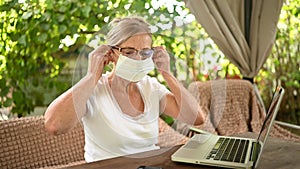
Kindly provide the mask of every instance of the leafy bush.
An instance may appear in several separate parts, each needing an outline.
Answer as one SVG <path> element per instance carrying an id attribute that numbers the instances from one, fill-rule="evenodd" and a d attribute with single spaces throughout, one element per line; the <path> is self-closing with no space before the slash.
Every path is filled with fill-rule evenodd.
<path id="1" fill-rule="evenodd" d="M 132 14 L 142 16 L 153 25 L 154 45 L 164 45 L 171 55 L 171 68 L 175 76 L 187 86 L 191 81 L 202 80 L 200 81 L 229 77 L 239 78 L 239 70 L 226 59 L 213 43 L 207 43 L 209 38 L 204 29 L 195 21 L 193 17 L 185 7 L 183 2 L 174 0 L 168 2 L 153 0 L 138 1 L 128 0 L 124 1 L 116 0 L 111 1 L 97 0 L 74 0 L 70 1 L 62 0 L 53 1 L 49 0 L 43 1 L 34 0 L 20 1 L 7 0 L 0 3 L 0 108 L 10 108 L 13 114 L 20 116 L 25 116 L 31 113 L 36 106 L 46 106 L 56 97 L 72 85 L 72 76 L 75 64 L 71 63 L 81 54 L 86 54 L 92 49 L 87 45 L 98 36 L 97 46 L 103 42 L 107 23 L 116 17 Z M 285 3 L 280 20 L 276 43 L 270 56 L 260 73 L 255 79 L 266 104 L 270 101 L 272 88 L 280 82 L 287 90 L 285 102 L 278 117 L 299 124 L 299 87 L 300 76 L 299 21 L 299 0 L 290 0 Z M 213 64 L 202 60 L 208 55 L 215 59 L 219 67 L 212 67 L 207 70 L 207 65 Z M 151 75 L 156 76 L 163 82 L 160 76 L 155 72 Z"/>
<path id="2" fill-rule="evenodd" d="M 300 124 L 300 56 L 300 41 L 299 43 L 300 35 L 300 7 L 299 9 L 300 1 L 298 0 L 291 0 L 284 3 L 279 21 L 278 26 L 276 41 L 271 54 L 260 73 L 257 79 L 258 81 L 259 89 L 261 89 L 262 96 L 267 105 L 270 103 L 272 92 L 277 84 L 282 85 L 286 89 L 286 93 L 281 106 L 280 111 L 277 117 L 280 120 L 296 124 Z"/>
<path id="3" fill-rule="evenodd" d="M 87 49 L 86 44 L 91 41 L 95 34 L 104 30 L 108 22 L 115 17 L 134 14 L 144 17 L 156 28 L 156 40 L 158 40 L 156 45 L 163 44 L 171 51 L 177 54 L 188 62 L 188 58 L 184 57 L 184 52 L 180 51 L 183 46 L 183 41 L 174 42 L 174 37 L 177 30 L 168 31 L 165 27 L 174 26 L 181 20 L 189 15 L 182 2 L 172 1 L 170 8 L 153 1 L 122 1 L 118 0 L 110 1 L 91 0 L 87 1 L 83 0 L 74 0 L 70 1 L 60 0 L 54 1 L 50 0 L 42 1 L 35 0 L 21 1 L 8 0 L 0 2 L 0 14 L 1 18 L 0 27 L 0 72 L 0 83 L 1 87 L 0 94 L 0 108 L 11 108 L 12 113 L 20 116 L 24 116 L 31 113 L 36 106 L 46 106 L 56 97 L 72 85 L 72 74 L 64 72 L 74 65 L 70 65 L 70 58 L 75 57 Z M 173 58 L 173 64 L 175 65 L 175 58 Z"/>

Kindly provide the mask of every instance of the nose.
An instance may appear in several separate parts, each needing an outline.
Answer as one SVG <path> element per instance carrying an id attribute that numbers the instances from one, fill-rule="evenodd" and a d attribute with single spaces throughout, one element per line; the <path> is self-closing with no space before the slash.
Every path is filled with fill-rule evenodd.
<path id="1" fill-rule="evenodd" d="M 143 56 L 138 53 L 129 57 L 132 59 L 137 60 L 143 60 Z"/>

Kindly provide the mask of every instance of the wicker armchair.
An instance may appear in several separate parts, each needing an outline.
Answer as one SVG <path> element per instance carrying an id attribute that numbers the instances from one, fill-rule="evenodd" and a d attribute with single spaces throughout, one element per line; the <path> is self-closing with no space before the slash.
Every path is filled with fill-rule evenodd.
<path id="1" fill-rule="evenodd" d="M 168 147 L 185 143 L 194 132 L 204 131 L 222 135 L 231 135 L 250 131 L 258 133 L 264 116 L 264 113 L 257 102 L 252 84 L 247 81 L 241 80 L 218 80 L 220 81 L 200 82 L 194 82 L 189 86 L 189 90 L 196 98 L 206 114 L 207 120 L 202 126 L 192 126 L 197 130 L 192 130 L 191 126 L 178 122 L 176 131 L 162 120 L 159 120 L 159 141 L 158 145 L 162 147 Z M 59 168 L 84 163 L 84 134 L 82 126 L 80 124 L 71 131 L 65 134 L 57 136 L 52 136 L 45 132 L 44 125 L 44 116 L 28 117 L 4 121 L 0 121 L 0 168 L 3 169 L 54 168 Z M 291 133 L 277 125 L 275 125 L 270 135 L 296 141 L 300 141 L 300 137 Z"/>
<path id="2" fill-rule="evenodd" d="M 231 135 L 248 132 L 260 133 L 259 132 L 265 116 L 265 112 L 258 102 L 253 86 L 249 81 L 245 80 L 229 79 L 225 80 L 214 80 L 206 82 L 199 82 L 199 81 L 191 83 L 188 89 L 195 97 L 204 111 L 207 117 L 205 123 L 199 126 L 192 126 L 178 122 L 177 127 L 178 131 L 190 137 L 199 129 L 200 131 L 208 132 L 220 135 Z M 294 141 L 300 141 L 300 137 L 292 133 L 276 124 L 275 123 L 270 134 L 272 136 Z"/>
<path id="3" fill-rule="evenodd" d="M 19 168 L 39 168 L 47 166 L 52 166 L 56 165 L 67 164 L 71 162 L 79 161 L 84 159 L 83 155 L 84 151 L 84 134 L 81 126 L 79 125 L 70 132 L 66 134 L 58 136 L 52 136 L 45 132 L 44 125 L 44 118 L 41 116 L 37 117 L 29 117 L 9 120 L 5 121 L 1 121 L 0 126 L 0 138 L 1 142 L 0 153 L 0 168 L 4 169 Z"/>
<path id="4" fill-rule="evenodd" d="M 37 117 L 28 117 L 4 121 L 0 121 L 0 140 L 1 144 L 0 149 L 0 169 L 12 169 L 47 168 L 59 168 L 84 163 L 84 134 L 83 127 L 79 124 L 71 131 L 65 134 L 57 136 L 48 135 L 44 128 L 44 116 L 39 116 Z M 159 122 L 160 127 L 159 144 L 160 147 L 182 144 L 188 139 L 177 132 L 160 119 Z"/>

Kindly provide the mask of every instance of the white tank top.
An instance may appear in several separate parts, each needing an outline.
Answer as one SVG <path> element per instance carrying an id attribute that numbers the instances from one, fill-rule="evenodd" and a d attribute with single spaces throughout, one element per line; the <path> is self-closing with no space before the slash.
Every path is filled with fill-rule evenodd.
<path id="1" fill-rule="evenodd" d="M 158 134 L 159 103 L 162 97 L 169 92 L 167 88 L 158 82 L 157 79 L 146 76 L 139 82 L 137 84 L 145 104 L 144 109 L 144 113 L 136 117 L 129 116 L 123 113 L 113 95 L 110 87 L 108 83 L 108 79 L 105 73 L 98 82 L 98 83 L 93 93 L 87 102 L 87 114 L 82 118 L 85 134 L 85 160 L 89 162 L 106 159 L 114 157 L 147 151 L 156 149 L 160 149 L 157 145 L 159 132 Z"/>

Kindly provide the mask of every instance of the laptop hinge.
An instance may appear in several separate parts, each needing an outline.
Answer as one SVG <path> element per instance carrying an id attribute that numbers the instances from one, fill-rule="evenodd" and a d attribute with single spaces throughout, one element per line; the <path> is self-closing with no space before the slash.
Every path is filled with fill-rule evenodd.
<path id="1" fill-rule="evenodd" d="M 252 148 L 250 157 L 250 161 L 253 161 L 254 165 L 253 165 L 254 167 L 257 160 L 259 154 L 261 150 L 261 144 L 258 142 L 252 142 Z"/>

